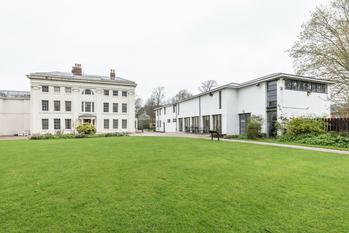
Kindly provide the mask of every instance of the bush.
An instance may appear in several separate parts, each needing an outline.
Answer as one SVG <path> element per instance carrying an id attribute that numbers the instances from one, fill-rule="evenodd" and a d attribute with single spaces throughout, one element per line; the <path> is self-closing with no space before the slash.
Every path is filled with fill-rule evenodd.
<path id="1" fill-rule="evenodd" d="M 326 146 L 330 146 L 342 148 L 349 148 L 349 137 L 338 135 L 340 134 L 333 134 L 328 133 L 324 134 L 312 134 L 294 135 L 286 134 L 279 138 L 279 141 L 284 142 L 293 142 L 302 144 L 317 145 Z"/>
<path id="2" fill-rule="evenodd" d="M 249 120 L 247 126 L 247 138 L 251 139 L 255 139 L 263 137 L 262 136 L 261 127 L 262 129 L 262 119 L 260 117 L 256 116 L 251 116 Z"/>
<path id="3" fill-rule="evenodd" d="M 285 124 L 286 134 L 291 135 L 300 135 L 309 134 L 318 135 L 323 134 L 325 133 L 324 126 L 324 122 L 320 120 L 306 118 L 300 117 L 295 117 L 290 120 Z"/>
<path id="4" fill-rule="evenodd" d="M 92 135 L 96 133 L 96 129 L 95 126 L 89 123 L 84 123 L 84 124 L 77 126 L 76 129 L 77 130 L 79 134 Z"/>

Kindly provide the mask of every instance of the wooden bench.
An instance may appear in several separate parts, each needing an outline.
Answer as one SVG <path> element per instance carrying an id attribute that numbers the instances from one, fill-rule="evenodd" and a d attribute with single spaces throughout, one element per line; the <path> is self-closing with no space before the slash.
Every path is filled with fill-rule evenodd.
<path id="1" fill-rule="evenodd" d="M 218 142 L 220 139 L 221 134 L 217 131 L 213 130 L 210 130 L 209 132 L 211 135 L 211 140 L 213 140 L 215 134 L 216 138 L 217 136 Z"/>

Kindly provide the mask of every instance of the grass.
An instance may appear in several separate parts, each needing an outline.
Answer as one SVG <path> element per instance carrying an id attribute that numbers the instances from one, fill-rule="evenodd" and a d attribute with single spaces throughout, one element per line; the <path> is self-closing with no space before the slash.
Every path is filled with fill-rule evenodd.
<path id="1" fill-rule="evenodd" d="M 0 141 L 0 232 L 7 232 L 349 232 L 349 156 L 299 150 L 229 142 L 221 142 L 186 138 L 144 137 L 118 137 L 112 138 L 72 139 L 28 141 Z"/>

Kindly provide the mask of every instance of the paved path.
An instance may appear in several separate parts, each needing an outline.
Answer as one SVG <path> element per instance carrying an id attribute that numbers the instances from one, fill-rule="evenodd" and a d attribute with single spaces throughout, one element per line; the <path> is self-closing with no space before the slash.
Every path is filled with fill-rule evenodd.
<path id="1" fill-rule="evenodd" d="M 3 140 L 27 140 L 28 138 L 29 137 L 19 136 L 0 136 L 0 141 Z"/>
<path id="2" fill-rule="evenodd" d="M 342 154 L 346 154 L 349 155 L 349 151 L 321 148 L 296 145 L 284 144 L 266 142 L 252 141 L 248 140 L 230 139 L 220 139 L 223 141 L 231 142 L 235 142 L 251 144 L 264 145 L 278 147 L 297 149 L 307 150 L 314 151 L 330 153 Z M 167 133 L 147 132 L 145 133 L 139 133 L 131 135 L 133 136 L 152 136 L 173 137 L 180 137 L 193 138 L 210 139 L 209 135 L 194 134 L 182 133 Z"/>

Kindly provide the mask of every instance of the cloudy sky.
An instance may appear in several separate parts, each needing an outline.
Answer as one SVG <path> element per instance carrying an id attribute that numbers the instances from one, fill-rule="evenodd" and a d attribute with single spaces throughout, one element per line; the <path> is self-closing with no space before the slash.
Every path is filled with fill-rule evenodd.
<path id="1" fill-rule="evenodd" d="M 300 31 L 301 24 L 309 19 L 311 10 L 326 0 L 151 0 L 100 0 L 96 1 L 78 0 L 33 0 L 29 1 L 19 0 L 5 0 L 1 2 L 0 15 L 0 89 L 21 90 L 29 90 L 29 83 L 24 74 L 41 71 L 70 71 L 73 63 L 81 63 L 85 73 L 92 74 L 109 75 L 110 68 L 116 68 L 117 75 L 138 82 L 137 95 L 145 98 L 150 95 L 152 89 L 157 86 L 165 86 L 167 98 L 173 95 L 181 89 L 188 89 L 193 93 L 198 93 L 197 88 L 203 80 L 214 79 L 221 85 L 231 82 L 240 82 L 275 72 L 293 72 L 292 63 L 286 52 L 292 45 Z"/>

